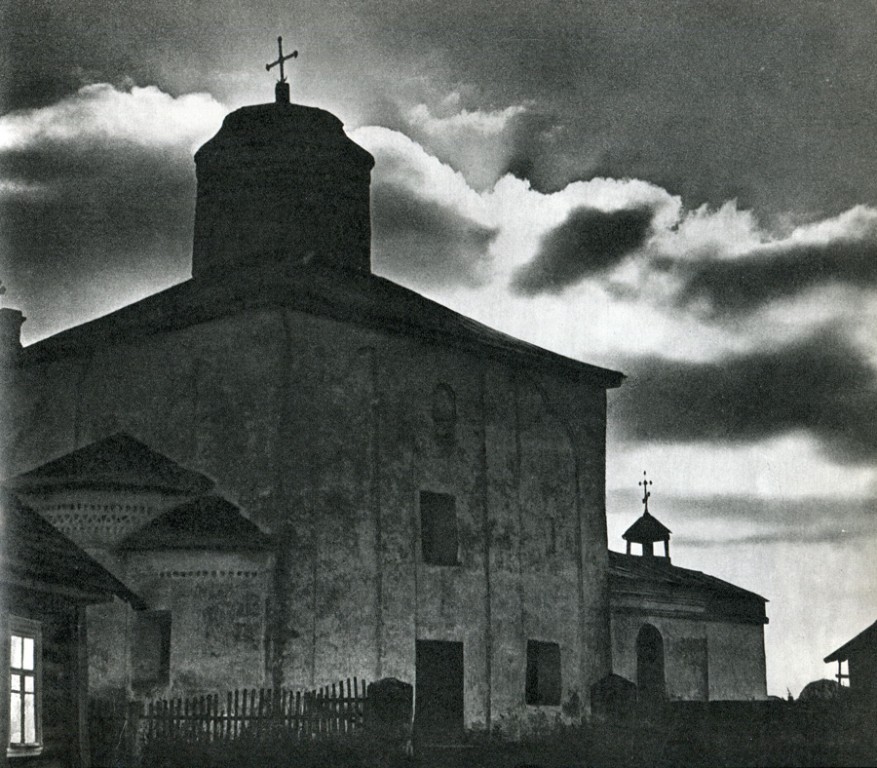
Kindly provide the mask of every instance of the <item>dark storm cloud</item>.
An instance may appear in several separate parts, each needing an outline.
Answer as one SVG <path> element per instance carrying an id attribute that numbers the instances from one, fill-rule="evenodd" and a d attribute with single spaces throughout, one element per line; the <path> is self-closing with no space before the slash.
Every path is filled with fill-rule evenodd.
<path id="1" fill-rule="evenodd" d="M 673 530 L 676 538 L 690 545 L 707 546 L 732 543 L 750 544 L 782 542 L 840 543 L 854 539 L 874 536 L 875 498 L 782 497 L 766 498 L 742 494 L 699 497 L 656 495 L 652 501 L 654 513 Z M 640 505 L 641 492 L 625 490 L 607 491 L 607 506 L 614 510 L 611 514 L 627 519 Z M 723 528 L 724 536 L 712 528 L 710 538 L 701 540 L 685 534 L 694 527 L 700 527 L 713 521 L 724 523 L 735 521 L 745 533 Z"/>
<path id="2" fill-rule="evenodd" d="M 649 234 L 653 213 L 649 208 L 635 208 L 606 212 L 586 207 L 580 207 L 571 211 L 566 220 L 544 236 L 539 251 L 532 261 L 520 268 L 513 277 L 511 287 L 514 292 L 525 295 L 535 295 L 541 293 L 557 293 L 587 277 L 606 272 L 644 244 Z"/>
<path id="3" fill-rule="evenodd" d="M 372 187 L 373 260 L 376 270 L 388 277 L 407 283 L 414 281 L 426 287 L 457 285 L 477 286 L 484 283 L 488 276 L 489 260 L 487 249 L 497 234 L 496 230 L 484 226 L 448 207 L 421 197 L 409 190 L 387 183 L 380 183 Z"/>
<path id="4" fill-rule="evenodd" d="M 819 440 L 824 452 L 838 461 L 852 463 L 877 459 L 877 432 L 872 428 L 877 421 L 877 375 L 864 357 L 835 332 L 825 332 L 785 348 L 736 356 L 709 363 L 683 362 L 656 357 L 642 358 L 624 367 L 630 378 L 611 398 L 611 414 L 626 438 L 639 441 L 678 442 L 701 441 L 720 443 L 753 441 L 804 429 Z"/>
<path id="5" fill-rule="evenodd" d="M 521 142 L 506 167 L 534 181 L 540 189 L 559 188 L 572 179 L 601 175 L 643 178 L 682 195 L 689 206 L 738 198 L 742 206 L 772 213 L 794 210 L 826 214 L 877 200 L 877 156 L 872 139 L 877 93 L 872 86 L 877 64 L 877 15 L 869 1 L 769 3 L 759 1 L 669 0 L 663 2 L 583 0 L 483 2 L 376 0 L 308 5 L 306 13 L 282 0 L 229 0 L 182 4 L 168 0 L 151 0 L 148 13 L 135 0 L 35 0 L 25 3 L 7 3 L 3 27 L 10 45 L 0 46 L 8 108 L 49 102 L 86 80 L 116 82 L 127 76 L 174 93 L 207 88 L 222 101 L 235 104 L 262 99 L 271 91 L 252 91 L 277 33 L 303 53 L 297 62 L 294 87 L 320 106 L 354 103 L 357 116 L 381 122 L 384 106 L 421 82 L 431 94 L 449 93 L 460 84 L 474 85 L 480 102 L 467 108 L 496 108 L 532 102 L 566 128 L 548 153 L 537 140 Z"/>
<path id="6" fill-rule="evenodd" d="M 839 283 L 855 286 L 877 286 L 877 239 L 840 239 L 830 243 L 815 245 L 795 245 L 779 249 L 767 249 L 732 260 L 716 260 L 704 262 L 688 262 L 678 265 L 685 285 L 676 300 L 682 305 L 704 302 L 717 315 L 751 312 L 775 300 L 790 297 L 817 286 Z"/>
<path id="7" fill-rule="evenodd" d="M 411 63 L 413 71 L 478 84 L 488 103 L 524 103 L 529 100 L 561 115 L 568 130 L 564 144 L 555 150 L 567 158 L 550 180 L 543 177 L 543 187 L 557 188 L 572 179 L 597 175 L 644 178 L 682 195 L 689 205 L 738 198 L 742 206 L 772 212 L 795 210 L 838 212 L 858 202 L 877 200 L 877 159 L 871 134 L 877 103 L 872 74 L 877 68 L 877 16 L 868 2 L 824 3 L 820 2 L 766 3 L 749 0 L 734 3 L 693 0 L 593 2 L 564 1 L 548 4 L 512 0 L 500 7 L 490 3 L 451 3 L 427 0 L 409 8 L 397 7 L 390 26 L 376 13 L 370 21 L 370 35 Z"/>
<path id="8" fill-rule="evenodd" d="M 40 157 L 21 155 L 4 161 L 37 181 L 37 191 L 0 196 L 0 218 L 3 222 L 3 276 L 23 305 L 30 308 L 31 321 L 25 330 L 32 333 L 45 322 L 56 322 L 70 310 L 75 317 L 77 304 L 93 291 L 100 292 L 100 282 L 117 286 L 119 277 L 126 276 L 133 290 L 146 276 L 182 275 L 191 244 L 194 191 L 194 178 L 190 167 L 172 164 L 148 152 L 129 152 L 123 155 L 92 153 L 85 157 L 58 156 L 53 163 L 44 153 Z"/>

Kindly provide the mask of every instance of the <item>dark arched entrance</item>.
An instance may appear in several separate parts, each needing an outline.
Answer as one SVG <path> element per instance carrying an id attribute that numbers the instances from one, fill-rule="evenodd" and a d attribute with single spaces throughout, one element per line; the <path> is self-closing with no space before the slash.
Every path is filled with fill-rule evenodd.
<path id="1" fill-rule="evenodd" d="M 653 626 L 645 623 L 639 631 L 636 642 L 637 662 L 637 688 L 640 701 L 649 702 L 656 702 L 663 701 L 665 697 L 664 658 L 663 640 L 659 631 Z"/>

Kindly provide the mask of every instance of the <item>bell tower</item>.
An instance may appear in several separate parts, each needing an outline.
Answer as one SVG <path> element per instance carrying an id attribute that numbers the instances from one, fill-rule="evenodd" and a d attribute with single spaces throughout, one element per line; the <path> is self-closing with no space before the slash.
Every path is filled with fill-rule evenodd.
<path id="1" fill-rule="evenodd" d="M 291 103 L 282 63 L 297 56 L 297 52 L 283 56 L 282 39 L 278 37 L 278 59 L 265 67 L 280 66 L 280 79 L 276 84 L 275 103 L 240 108 L 226 117 L 219 132 L 195 153 L 197 192 L 194 233 L 192 273 L 195 278 L 241 271 L 268 270 L 283 273 L 309 265 L 370 273 L 370 176 L 374 161 L 373 156 L 346 136 L 340 119 L 323 110 Z"/>
<path id="2" fill-rule="evenodd" d="M 644 510 L 643 515 L 621 536 L 627 541 L 627 554 L 631 554 L 631 543 L 640 543 L 643 557 L 655 558 L 654 544 L 660 541 L 664 542 L 664 554 L 662 559 L 670 563 L 669 542 L 671 531 L 653 516 L 648 510 L 648 500 L 651 494 L 648 488 L 652 484 L 644 471 L 642 480 L 637 484 L 643 487 L 643 498 Z"/>

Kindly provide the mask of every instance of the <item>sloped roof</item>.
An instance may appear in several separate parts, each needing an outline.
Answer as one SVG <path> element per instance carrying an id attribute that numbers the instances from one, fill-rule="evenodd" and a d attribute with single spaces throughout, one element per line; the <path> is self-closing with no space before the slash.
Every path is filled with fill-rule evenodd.
<path id="1" fill-rule="evenodd" d="M 855 636 L 833 652 L 823 659 L 826 663 L 834 661 L 843 661 L 848 659 L 850 654 L 860 650 L 869 649 L 877 655 L 877 621 Z"/>
<path id="2" fill-rule="evenodd" d="M 617 580 L 643 580 L 675 586 L 691 587 L 721 593 L 756 598 L 763 602 L 767 602 L 766 598 L 725 581 L 698 571 L 684 568 L 671 564 L 666 558 L 629 555 L 609 550 L 610 577 Z"/>
<path id="3" fill-rule="evenodd" d="M 638 543 L 644 543 L 668 540 L 671 531 L 646 510 L 640 518 L 632 525 L 625 532 L 622 536 L 625 540 Z"/>
<path id="4" fill-rule="evenodd" d="M 68 594 L 74 600 L 87 603 L 107 601 L 115 594 L 139 609 L 147 608 L 146 603 L 79 547 L 38 514 L 20 502 L 12 493 L 0 490 L 0 581 L 20 585 L 30 589 L 39 588 Z"/>
<path id="5" fill-rule="evenodd" d="M 269 548 L 270 538 L 253 523 L 244 517 L 237 506 L 218 496 L 208 494 L 168 510 L 140 529 L 129 534 L 119 545 L 120 549 L 132 551 L 140 550 L 185 549 L 236 551 L 243 550 L 261 550 Z"/>
<path id="6" fill-rule="evenodd" d="M 625 594 L 669 594 L 687 601 L 693 596 L 703 607 L 705 618 L 726 620 L 749 623 L 768 623 L 765 611 L 766 599 L 757 594 L 701 572 L 672 565 L 667 558 L 627 555 L 609 550 L 610 595 L 613 599 Z"/>
<path id="7" fill-rule="evenodd" d="M 285 272 L 268 268 L 241 270 L 228 274 L 200 277 L 177 285 L 100 318 L 52 336 L 25 348 L 19 359 L 22 366 L 70 356 L 79 356 L 91 348 L 145 338 L 157 333 L 183 328 L 251 309 L 283 307 L 464 349 L 485 356 L 543 369 L 547 367 L 604 388 L 618 387 L 624 378 L 621 373 L 564 357 L 500 332 L 457 313 L 417 293 L 376 275 L 347 270 L 309 266 L 289 269 Z"/>
<path id="8" fill-rule="evenodd" d="M 12 490 L 29 491 L 48 488 L 83 487 L 122 487 L 186 493 L 204 493 L 214 485 L 206 476 L 183 467 L 126 433 L 118 433 L 73 451 L 36 468 L 5 481 L 4 485 Z"/>

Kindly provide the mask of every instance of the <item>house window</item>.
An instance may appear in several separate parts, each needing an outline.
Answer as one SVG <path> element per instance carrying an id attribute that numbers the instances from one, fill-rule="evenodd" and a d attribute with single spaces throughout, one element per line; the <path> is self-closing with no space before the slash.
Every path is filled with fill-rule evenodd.
<path id="1" fill-rule="evenodd" d="M 557 643 L 528 640 L 527 646 L 526 683 L 525 697 L 527 705 L 559 705 L 561 700 L 561 668 L 560 647 Z"/>
<path id="2" fill-rule="evenodd" d="M 38 622 L 10 617 L 9 642 L 10 726 L 10 749 L 13 753 L 18 750 L 30 750 L 39 748 L 41 741 L 41 679 L 40 675 L 41 655 L 41 639 L 40 626 Z"/>
<path id="3" fill-rule="evenodd" d="M 449 566 L 458 564 L 458 536 L 455 501 L 453 495 L 424 491 L 420 491 L 420 510 L 422 551 L 423 561 L 428 564 Z"/>
<path id="4" fill-rule="evenodd" d="M 169 680 L 171 616 L 170 611 L 139 611 L 135 616 L 132 649 L 132 667 L 134 684 L 139 686 L 164 684 Z"/>

